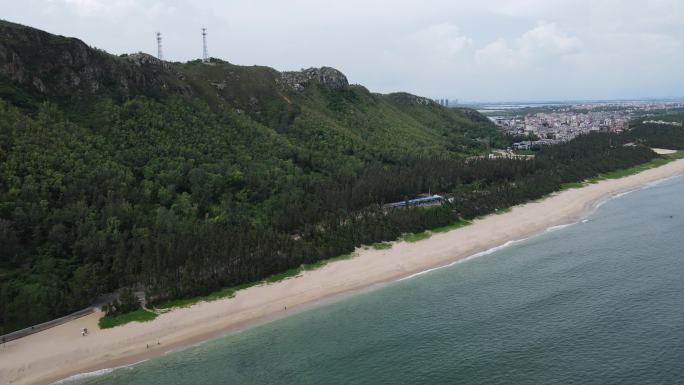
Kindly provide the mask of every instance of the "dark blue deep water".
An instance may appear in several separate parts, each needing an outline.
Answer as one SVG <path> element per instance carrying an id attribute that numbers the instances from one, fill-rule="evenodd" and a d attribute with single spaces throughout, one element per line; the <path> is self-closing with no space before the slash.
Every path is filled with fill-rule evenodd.
<path id="1" fill-rule="evenodd" d="M 608 201 L 585 221 L 539 236 L 487 255 L 309 310 L 296 315 L 127 368 L 118 369 L 109 374 L 84 380 L 83 384 L 514 384 L 684 384 L 684 179 L 679 178 Z"/>

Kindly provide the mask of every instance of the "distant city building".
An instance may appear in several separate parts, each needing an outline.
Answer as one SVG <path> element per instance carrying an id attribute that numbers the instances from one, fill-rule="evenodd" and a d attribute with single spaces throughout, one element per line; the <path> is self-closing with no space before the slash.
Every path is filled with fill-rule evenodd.
<path id="1" fill-rule="evenodd" d="M 500 127 L 507 134 L 521 137 L 532 135 L 539 137 L 539 141 L 524 141 L 513 144 L 513 149 L 520 150 L 526 150 L 539 145 L 547 145 L 571 140 L 584 133 L 595 132 L 621 132 L 629 129 L 629 122 L 636 116 L 643 116 L 654 113 L 660 113 L 664 110 L 684 108 L 684 102 L 623 102 L 621 103 L 604 103 L 569 105 L 547 108 L 545 112 L 528 113 L 515 116 L 490 116 L 491 120 Z M 682 122 L 668 122 L 660 120 L 642 120 L 643 123 L 670 125 L 683 128 Z"/>
<path id="2" fill-rule="evenodd" d="M 449 99 L 445 99 L 439 98 L 441 99 L 434 99 L 435 103 L 437 103 L 442 106 L 449 107 L 450 102 Z"/>

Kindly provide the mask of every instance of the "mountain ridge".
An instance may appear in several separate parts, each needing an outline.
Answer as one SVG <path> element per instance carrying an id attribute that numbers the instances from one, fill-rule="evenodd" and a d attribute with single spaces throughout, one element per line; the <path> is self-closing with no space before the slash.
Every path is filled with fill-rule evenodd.
<path id="1" fill-rule="evenodd" d="M 474 110 L 444 107 L 427 99 L 406 93 L 379 94 L 347 81 L 345 75 L 329 67 L 281 72 L 262 66 L 238 66 L 219 59 L 181 63 L 161 62 L 147 54 L 113 56 L 79 41 L 6 22 L 0 24 L 0 334 L 33 325 L 90 305 L 98 295 L 124 289 L 144 290 L 148 306 L 172 299 L 206 295 L 214 291 L 255 282 L 351 252 L 356 248 L 472 219 L 543 196 L 604 173 L 644 163 L 658 156 L 645 146 L 623 146 L 635 139 L 613 134 L 586 135 L 567 143 L 541 148 L 533 159 L 491 159 L 481 156 L 489 147 L 506 146 L 508 142 L 492 122 Z M 388 209 L 384 203 L 403 201 L 428 192 L 451 197 L 438 206 Z"/>
<path id="2" fill-rule="evenodd" d="M 447 173 L 459 160 L 483 152 L 489 143 L 503 140 L 495 125 L 473 110 L 445 108 L 425 98 L 403 93 L 382 95 L 348 82 L 345 75 L 330 67 L 281 72 L 265 66 L 239 66 L 213 57 L 208 64 L 197 60 L 185 63 L 163 62 L 145 53 L 114 56 L 74 38 L 67 38 L 0 20 L 0 250 L 0 333 L 41 322 L 89 304 L 97 295 L 126 287 L 144 287 L 151 301 L 206 293 L 219 287 L 253 281 L 307 263 L 350 252 L 358 245 L 396 238 L 398 234 L 451 223 L 458 218 L 451 209 L 415 210 L 379 215 L 383 203 L 430 191 L 445 191 L 454 183 Z"/>

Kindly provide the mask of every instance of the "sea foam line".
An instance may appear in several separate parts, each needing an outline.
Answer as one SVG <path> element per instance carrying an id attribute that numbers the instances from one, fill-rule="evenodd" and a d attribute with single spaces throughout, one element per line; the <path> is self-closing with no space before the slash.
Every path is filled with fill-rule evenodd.
<path id="1" fill-rule="evenodd" d="M 51 385 L 68 384 L 76 381 L 103 376 L 111 373 L 115 370 L 119 369 L 130 368 L 138 364 L 148 361 L 148 358 L 131 364 L 119 366 L 111 368 L 106 368 L 89 372 L 79 373 L 55 382 Z"/>
<path id="2" fill-rule="evenodd" d="M 508 241 L 501 245 L 496 246 L 481 252 L 476 253 L 465 258 L 457 260 L 448 264 L 424 270 L 399 279 L 396 281 L 398 282 L 414 278 L 437 270 L 453 266 L 460 263 L 483 256 L 488 255 L 512 245 L 518 243 L 528 240 L 536 235 L 530 237 Z M 679 177 L 683 177 L 684 175 L 675 175 L 677 176 L 668 177 L 644 184 L 643 186 L 630 190 L 612 195 L 605 199 L 597 203 L 591 213 L 592 214 L 605 203 L 614 199 L 617 199 L 633 192 L 642 190 L 656 186 L 666 181 Z M 575 222 L 551 226 L 547 228 L 544 232 L 551 232 L 563 229 L 578 223 L 587 223 L 590 219 L 584 218 Z"/>
<path id="3" fill-rule="evenodd" d="M 663 183 L 677 178 L 684 177 L 684 175 L 675 175 L 668 177 L 664 178 L 654 181 L 646 183 L 643 187 L 644 189 L 647 188 L 654 187 Z"/>
<path id="4" fill-rule="evenodd" d="M 508 241 L 502 244 L 444 265 L 424 270 L 396 280 L 398 282 L 410 279 L 441 269 L 445 268 L 483 256 L 488 255 L 515 244 L 523 242 L 538 235 L 539 234 L 529 237 Z M 65 384 L 84 379 L 102 376 L 111 373 L 115 370 L 125 368 L 130 368 L 147 360 L 147 359 L 130 364 L 111 368 L 107 368 L 85 373 L 80 373 L 55 382 L 51 385 Z M 592 213 L 608 201 L 622 197 L 633 192 L 657 186 L 667 181 L 677 178 L 684 177 L 684 175 L 676 175 L 647 183 L 642 186 L 631 190 L 615 194 L 597 203 Z M 562 229 L 578 223 L 587 223 L 590 219 L 584 218 L 576 222 L 552 226 L 548 227 L 544 232 L 550 232 Z M 191 346 L 193 347 L 200 346 L 208 341 L 202 341 Z M 169 352 L 166 352 L 166 354 L 185 349 L 180 349 Z"/>
<path id="5" fill-rule="evenodd" d="M 440 266 L 424 270 L 399 279 L 396 281 L 398 282 L 414 278 L 437 270 L 453 266 L 457 264 L 471 260 L 479 257 L 488 255 L 518 243 L 520 243 L 536 236 L 535 234 L 534 236 L 508 241 L 502 244 L 480 252 L 475 253 L 469 256 L 452 262 L 445 265 Z M 579 222 L 572 222 L 574 223 L 562 224 L 548 227 L 544 232 L 550 232 L 562 229 L 575 224 Z"/>
<path id="6" fill-rule="evenodd" d="M 523 238 L 521 239 L 508 241 L 503 244 L 499 245 L 483 251 L 473 254 L 465 258 L 459 259 L 448 264 L 424 270 L 410 275 L 399 279 L 398 278 L 397 282 L 406 280 L 410 279 L 441 269 L 453 266 L 460 263 L 483 256 L 491 254 L 497 251 L 505 248 L 514 244 L 522 242 L 530 238 Z"/>
<path id="7" fill-rule="evenodd" d="M 456 265 L 456 264 L 487 255 L 491 254 L 514 244 L 528 240 L 529 238 L 516 239 L 480 252 L 442 266 L 435 267 L 415 273 L 397 280 L 398 282 L 413 278 L 441 269 Z M 605 203 L 614 199 L 616 199 L 636 191 L 644 189 L 644 188 L 656 186 L 664 181 L 673 178 L 667 178 L 645 184 L 643 187 L 619 193 L 611 196 L 597 203 L 593 210 L 594 212 Z M 585 218 L 580 221 L 558 225 L 548 227 L 544 232 L 551 232 L 563 229 L 578 223 L 587 223 L 589 220 Z"/>
<path id="8" fill-rule="evenodd" d="M 578 222 L 572 222 L 574 223 L 570 223 L 552 226 L 547 228 L 545 231 L 546 232 L 552 232 L 566 228 L 573 225 L 577 223 Z"/>
<path id="9" fill-rule="evenodd" d="M 667 177 L 646 183 L 640 186 L 627 191 L 621 192 L 613 195 L 597 203 L 595 207 L 595 210 L 599 208 L 604 204 L 612 200 L 625 196 L 634 192 L 649 189 L 657 186 L 668 181 L 678 178 L 684 177 L 684 174 L 680 175 L 675 175 Z"/>

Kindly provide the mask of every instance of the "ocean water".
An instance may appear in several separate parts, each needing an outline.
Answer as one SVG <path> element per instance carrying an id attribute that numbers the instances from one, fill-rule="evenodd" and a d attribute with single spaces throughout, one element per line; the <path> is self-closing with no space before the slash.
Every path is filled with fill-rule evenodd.
<path id="1" fill-rule="evenodd" d="M 608 201 L 584 221 L 535 237 L 487 255 L 351 297 L 136 365 L 77 381 L 86 384 L 493 384 L 684 384 L 684 198 L 684 178 L 678 178 Z"/>

